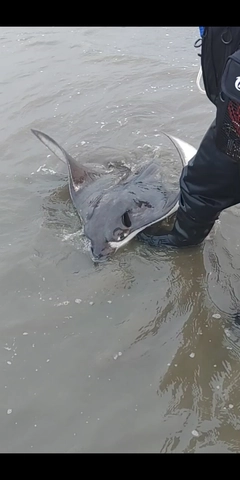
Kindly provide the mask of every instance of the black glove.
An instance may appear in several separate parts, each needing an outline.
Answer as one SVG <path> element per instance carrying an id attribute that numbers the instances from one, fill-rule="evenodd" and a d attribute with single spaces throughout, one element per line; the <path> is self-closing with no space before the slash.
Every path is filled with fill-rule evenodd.
<path id="1" fill-rule="evenodd" d="M 210 127 L 203 139 L 196 154 L 186 167 L 184 167 L 180 180 L 180 194 L 179 207 L 173 229 L 170 233 L 162 235 L 149 235 L 147 230 L 138 234 L 138 238 L 152 246 L 168 245 L 174 247 L 181 247 L 201 244 L 212 228 L 221 211 L 240 202 L 240 181 L 239 164 L 217 149 L 215 141 L 215 121 Z"/>
<path id="2" fill-rule="evenodd" d="M 163 245 L 167 245 L 171 247 L 180 247 L 181 245 L 182 244 L 178 244 L 178 241 L 176 237 L 172 234 L 158 235 L 154 235 L 146 233 L 142 232 L 140 232 L 137 236 L 138 240 L 148 244 L 149 246 L 158 247 L 162 246 Z"/>
<path id="3" fill-rule="evenodd" d="M 167 234 L 154 235 L 150 233 L 148 233 L 148 229 L 139 233 L 137 238 L 151 246 L 158 247 L 162 245 L 167 245 L 171 247 L 185 247 L 189 246 L 198 245 L 203 241 L 213 227 L 215 220 L 213 221 L 201 223 L 197 222 L 196 219 L 191 218 L 185 215 L 181 207 L 179 207 L 176 220 L 173 229 Z M 216 219 L 219 218 L 217 214 Z"/>

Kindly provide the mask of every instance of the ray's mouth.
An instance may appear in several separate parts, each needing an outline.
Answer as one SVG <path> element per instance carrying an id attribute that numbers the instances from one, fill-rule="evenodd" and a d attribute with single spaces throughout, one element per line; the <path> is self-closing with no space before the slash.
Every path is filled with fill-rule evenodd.
<path id="1" fill-rule="evenodd" d="M 106 249 L 103 250 L 98 254 L 95 253 L 93 248 L 91 246 L 91 257 L 93 262 L 96 263 L 102 263 L 108 260 L 112 254 L 117 250 L 114 248 L 109 244 L 104 248 Z"/>
<path id="2" fill-rule="evenodd" d="M 101 256 L 97 257 L 92 255 L 92 257 L 91 257 L 94 264 L 104 263 L 108 260 L 108 256 L 103 256 L 105 257 Z"/>

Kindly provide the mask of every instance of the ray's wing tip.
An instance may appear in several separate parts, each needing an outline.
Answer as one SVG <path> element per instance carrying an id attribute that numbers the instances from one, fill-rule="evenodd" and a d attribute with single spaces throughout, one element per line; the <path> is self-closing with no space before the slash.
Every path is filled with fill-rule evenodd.
<path id="1" fill-rule="evenodd" d="M 46 141 L 49 142 L 56 144 L 55 140 L 48 135 L 41 131 L 36 129 L 32 129 L 31 127 L 31 132 L 42 142 L 46 145 Z"/>
<path id="2" fill-rule="evenodd" d="M 39 131 L 40 130 L 32 129 L 31 127 L 31 132 L 36 136 L 38 137 L 43 133 Z"/>
<path id="3" fill-rule="evenodd" d="M 197 152 L 197 150 L 194 146 L 190 144 L 185 140 L 183 140 L 175 136 L 169 134 L 163 131 L 160 131 L 165 135 L 166 135 L 175 147 L 179 153 L 182 164 L 184 168 L 194 156 Z"/>
<path id="4" fill-rule="evenodd" d="M 161 129 L 161 133 L 165 135 L 172 143 L 178 151 L 180 155 L 182 161 L 182 157 L 181 154 L 179 150 L 179 142 L 181 142 L 181 140 L 174 136 L 162 130 Z"/>
<path id="5" fill-rule="evenodd" d="M 177 138 L 170 134 L 162 130 L 161 129 L 161 133 L 165 135 L 167 137 L 172 141 L 176 139 L 179 140 Z"/>

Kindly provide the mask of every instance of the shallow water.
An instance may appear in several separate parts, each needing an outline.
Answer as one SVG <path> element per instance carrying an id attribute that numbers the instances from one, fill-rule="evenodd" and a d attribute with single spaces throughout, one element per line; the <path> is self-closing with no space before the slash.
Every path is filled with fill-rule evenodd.
<path id="1" fill-rule="evenodd" d="M 224 212 L 214 231 L 201 248 L 172 252 L 167 249 L 156 251 L 134 240 L 105 264 L 94 266 L 78 218 L 69 198 L 64 166 L 31 134 L 30 129 L 36 128 L 50 135 L 80 161 L 98 164 L 122 161 L 133 166 L 152 158 L 158 158 L 169 181 L 176 186 L 180 170 L 180 162 L 169 142 L 161 134 L 161 129 L 192 143 L 196 148 L 214 116 L 213 108 L 204 95 L 200 95 L 195 82 L 199 67 L 199 58 L 193 44 L 199 34 L 196 27 L 72 28 L 0 28 L 1 46 L 0 134 L 1 172 L 0 288 L 1 294 L 0 352 L 0 452 L 240 452 L 239 392 L 240 342 L 239 328 L 231 318 L 238 310 L 240 262 L 239 247 L 239 206 Z"/>

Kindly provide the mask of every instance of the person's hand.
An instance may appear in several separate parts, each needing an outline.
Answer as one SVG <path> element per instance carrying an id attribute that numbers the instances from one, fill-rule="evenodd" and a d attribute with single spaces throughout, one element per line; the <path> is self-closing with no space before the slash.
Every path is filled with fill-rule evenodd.
<path id="1" fill-rule="evenodd" d="M 172 233 L 160 235 L 154 235 L 148 234 L 143 231 L 137 235 L 138 240 L 139 240 L 151 246 L 156 247 L 161 247 L 162 245 L 166 245 L 172 247 L 183 247 L 187 245 L 185 244 L 184 246 L 184 241 L 179 242 L 178 237 L 173 234 Z"/>

